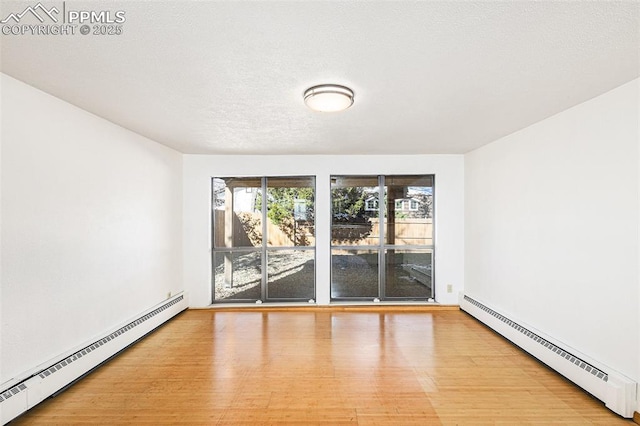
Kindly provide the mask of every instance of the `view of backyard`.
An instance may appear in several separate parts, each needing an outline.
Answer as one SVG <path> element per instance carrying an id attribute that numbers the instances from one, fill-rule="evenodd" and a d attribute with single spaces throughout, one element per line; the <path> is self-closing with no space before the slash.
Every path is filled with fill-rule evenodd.
<path id="1" fill-rule="evenodd" d="M 432 272 L 433 232 L 433 178 L 429 176 L 333 176 L 332 181 L 332 270 L 331 293 L 332 298 L 428 299 L 433 297 Z"/>
<path id="2" fill-rule="evenodd" d="M 315 195 L 313 178 L 305 177 L 283 178 L 214 178 L 214 202 L 212 215 L 214 234 L 213 272 L 215 301 L 306 300 L 315 298 Z M 433 246 L 433 178 L 429 176 L 357 177 L 349 176 L 332 178 L 331 275 L 331 295 L 332 299 L 351 298 L 372 298 L 428 299 L 433 297 L 432 268 Z"/>
<path id="3" fill-rule="evenodd" d="M 213 212 L 214 246 L 213 264 L 214 280 L 214 297 L 216 301 L 241 300 L 245 301 L 268 300 L 307 300 L 315 298 L 315 254 L 314 179 L 306 177 L 288 178 L 217 178 L 213 180 L 214 190 L 214 208 Z"/>

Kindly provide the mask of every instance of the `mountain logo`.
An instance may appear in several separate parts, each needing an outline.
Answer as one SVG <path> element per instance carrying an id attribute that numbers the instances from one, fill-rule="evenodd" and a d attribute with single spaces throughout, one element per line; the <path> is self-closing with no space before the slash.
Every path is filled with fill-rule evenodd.
<path id="1" fill-rule="evenodd" d="M 58 14 L 59 10 L 55 6 L 48 9 L 39 2 L 36 6 L 28 6 L 25 10 L 20 13 L 11 13 L 4 19 L 0 21 L 1 24 L 5 24 L 12 20 L 16 23 L 18 23 L 26 16 L 30 14 L 40 21 L 40 23 L 44 23 L 46 16 L 55 23 L 59 21 L 53 14 Z"/>

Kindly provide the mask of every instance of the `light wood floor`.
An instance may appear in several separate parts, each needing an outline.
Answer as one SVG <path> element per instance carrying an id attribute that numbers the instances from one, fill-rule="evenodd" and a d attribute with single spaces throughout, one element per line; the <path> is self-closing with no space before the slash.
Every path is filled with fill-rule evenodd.
<path id="1" fill-rule="evenodd" d="M 11 423 L 16 425 L 129 424 L 200 424 L 204 425 L 263 424 L 454 425 L 515 424 L 634 425 L 607 410 L 601 403 L 539 363 L 464 313 L 456 310 L 425 312 L 330 312 L 326 310 L 281 312 L 276 311 L 246 312 L 196 310 L 183 313 L 154 333 L 56 397 L 48 400 Z"/>

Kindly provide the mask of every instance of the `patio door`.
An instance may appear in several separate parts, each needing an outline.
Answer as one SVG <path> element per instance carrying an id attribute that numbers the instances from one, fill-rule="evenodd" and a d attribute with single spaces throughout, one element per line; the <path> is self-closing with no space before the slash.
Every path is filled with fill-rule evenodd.
<path id="1" fill-rule="evenodd" d="M 434 179 L 433 175 L 403 175 L 399 176 L 333 176 L 331 182 L 332 210 L 331 247 L 331 298 L 335 300 L 346 299 L 383 300 L 430 300 L 434 299 L 433 264 L 434 247 L 433 240 L 433 211 Z"/>
<path id="2" fill-rule="evenodd" d="M 213 279 L 213 302 L 309 301 L 315 298 L 315 178 L 308 176 L 296 177 L 216 177 L 212 179 Z"/>

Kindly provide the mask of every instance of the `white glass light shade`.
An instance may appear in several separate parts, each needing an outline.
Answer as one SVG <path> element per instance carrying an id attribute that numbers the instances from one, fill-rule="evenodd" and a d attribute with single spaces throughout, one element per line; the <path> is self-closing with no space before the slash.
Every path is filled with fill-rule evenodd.
<path id="1" fill-rule="evenodd" d="M 306 90 L 304 94 L 304 100 L 306 105 L 313 110 L 323 112 L 335 112 L 344 110 L 350 107 L 354 101 L 354 92 L 350 89 L 346 87 L 337 85 L 325 84 L 312 87 Z"/>

